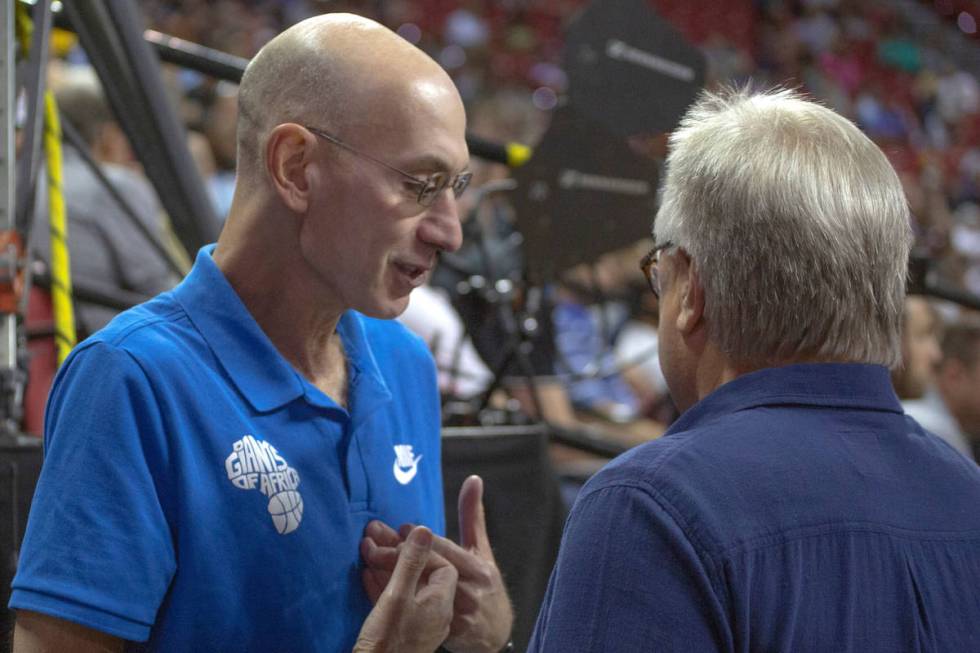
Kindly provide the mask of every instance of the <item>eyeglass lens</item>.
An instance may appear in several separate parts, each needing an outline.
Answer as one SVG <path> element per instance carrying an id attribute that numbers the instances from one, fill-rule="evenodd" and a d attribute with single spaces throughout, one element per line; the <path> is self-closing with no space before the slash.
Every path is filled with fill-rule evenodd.
<path id="1" fill-rule="evenodd" d="M 420 192 L 418 202 L 424 206 L 429 206 L 442 191 L 451 186 L 454 197 L 458 197 L 463 193 L 470 183 L 472 177 L 472 173 L 466 172 L 458 175 L 454 178 L 450 180 L 445 174 L 438 173 L 429 178 L 427 182 Z"/>

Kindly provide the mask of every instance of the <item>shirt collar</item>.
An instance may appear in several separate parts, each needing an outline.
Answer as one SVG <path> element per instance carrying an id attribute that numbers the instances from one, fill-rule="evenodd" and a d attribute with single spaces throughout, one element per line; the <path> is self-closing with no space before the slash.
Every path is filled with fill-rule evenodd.
<path id="1" fill-rule="evenodd" d="M 786 405 L 863 409 L 902 413 L 902 408 L 893 388 L 888 370 L 884 366 L 853 363 L 806 363 L 764 369 L 740 376 L 716 389 L 689 409 L 668 429 L 667 434 L 685 431 L 724 415 L 755 407 Z"/>
<path id="2" fill-rule="evenodd" d="M 337 330 L 342 339 L 348 364 L 348 406 L 354 419 L 353 426 L 357 427 L 377 409 L 392 400 L 392 395 L 384 379 L 367 337 L 365 324 L 366 318 L 356 311 L 346 311 L 338 323 Z"/>
<path id="3" fill-rule="evenodd" d="M 257 412 L 273 411 L 300 397 L 316 407 L 341 410 L 336 403 L 303 378 L 281 355 L 249 312 L 212 258 L 215 245 L 207 245 L 199 251 L 193 268 L 186 278 L 174 291 L 174 295 L 240 392 Z M 342 339 L 349 368 L 349 406 L 358 406 L 358 414 L 364 416 L 393 399 L 370 347 L 361 315 L 353 311 L 347 311 L 341 317 L 336 330 Z"/>
<path id="4" fill-rule="evenodd" d="M 175 289 L 174 295 L 240 392 L 257 411 L 264 412 L 274 410 L 303 395 L 304 387 L 299 375 L 279 353 L 247 309 L 212 259 L 213 245 L 208 245 L 199 250 L 193 268 L 182 283 Z"/>

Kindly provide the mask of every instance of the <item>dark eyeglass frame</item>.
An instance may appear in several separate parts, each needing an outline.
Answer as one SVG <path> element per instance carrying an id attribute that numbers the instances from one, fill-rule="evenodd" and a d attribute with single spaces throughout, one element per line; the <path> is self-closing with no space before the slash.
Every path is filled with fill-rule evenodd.
<path id="1" fill-rule="evenodd" d="M 640 268 L 644 275 L 652 292 L 656 298 L 660 299 L 660 290 L 659 277 L 657 268 L 661 252 L 674 246 L 672 242 L 668 241 L 657 245 L 646 254 L 640 261 Z"/>
<path id="2" fill-rule="evenodd" d="M 423 207 L 430 207 L 440 193 L 447 188 L 451 188 L 454 197 L 458 198 L 466 189 L 472 179 L 472 171 L 463 171 L 451 178 L 443 172 L 438 172 L 426 178 L 420 178 L 387 163 L 355 148 L 338 138 L 320 129 L 310 126 L 303 126 L 311 133 L 356 155 L 401 175 L 420 187 L 416 201 Z"/>

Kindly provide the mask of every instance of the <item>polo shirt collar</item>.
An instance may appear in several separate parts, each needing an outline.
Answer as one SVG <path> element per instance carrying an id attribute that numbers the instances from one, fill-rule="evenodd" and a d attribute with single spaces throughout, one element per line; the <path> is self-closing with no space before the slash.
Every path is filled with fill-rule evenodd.
<path id="1" fill-rule="evenodd" d="M 354 311 L 347 311 L 342 315 L 336 330 L 341 336 L 348 365 L 348 400 L 354 428 L 358 427 L 376 410 L 392 401 L 393 396 L 383 377 L 367 336 L 364 322 L 366 318 Z"/>
<path id="2" fill-rule="evenodd" d="M 199 251 L 192 269 L 185 279 L 174 291 L 174 295 L 239 391 L 257 412 L 265 412 L 274 410 L 304 395 L 304 384 L 299 374 L 281 355 L 254 319 L 212 259 L 213 245 L 207 245 Z"/>
<path id="3" fill-rule="evenodd" d="M 901 414 L 903 410 L 893 388 L 888 370 L 884 366 L 853 363 L 805 363 L 765 369 L 743 375 L 721 386 L 690 408 L 674 422 L 665 435 L 688 430 L 719 417 L 754 407 L 786 405 L 874 410 Z"/>

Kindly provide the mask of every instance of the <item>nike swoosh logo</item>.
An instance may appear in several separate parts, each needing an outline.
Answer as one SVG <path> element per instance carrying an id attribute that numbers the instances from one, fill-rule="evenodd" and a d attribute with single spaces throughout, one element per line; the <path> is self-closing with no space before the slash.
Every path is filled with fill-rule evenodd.
<path id="1" fill-rule="evenodd" d="M 406 485 L 416 476 L 418 468 L 418 464 L 422 457 L 420 454 L 413 462 L 412 466 L 408 469 L 404 469 L 399 466 L 397 460 L 394 462 L 393 471 L 395 478 L 401 485 Z"/>

